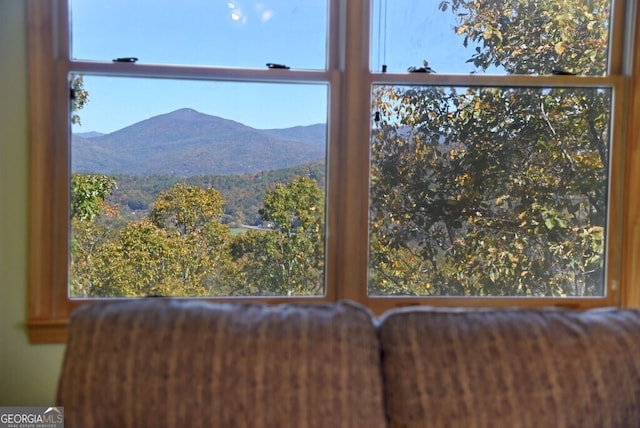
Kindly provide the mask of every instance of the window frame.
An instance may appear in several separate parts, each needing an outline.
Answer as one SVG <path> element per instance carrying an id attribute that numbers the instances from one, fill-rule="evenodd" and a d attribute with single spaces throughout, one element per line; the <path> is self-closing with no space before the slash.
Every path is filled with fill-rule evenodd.
<path id="1" fill-rule="evenodd" d="M 351 65 L 362 73 L 359 78 L 360 105 L 370 105 L 371 87 L 376 84 L 481 87 L 572 87 L 611 88 L 613 95 L 610 150 L 610 179 L 608 197 L 608 225 L 606 249 L 605 284 L 606 292 L 604 297 L 471 297 L 445 296 L 368 296 L 366 290 L 350 290 L 348 297 L 363 303 L 378 313 L 394 307 L 417 305 L 487 307 L 525 306 L 529 307 L 552 306 L 581 309 L 605 306 L 618 306 L 623 303 L 622 294 L 626 295 L 634 282 L 622 281 L 623 276 L 637 278 L 638 273 L 629 276 L 631 260 L 627 257 L 624 267 L 622 261 L 623 249 L 631 245 L 622 241 L 631 236 L 627 224 L 622 224 L 626 219 L 621 198 L 623 188 L 627 190 L 625 204 L 636 198 L 629 190 L 634 184 L 628 179 L 633 168 L 628 164 L 626 181 L 623 173 L 625 157 L 629 163 L 629 156 L 624 153 L 631 148 L 625 122 L 633 123 L 632 118 L 639 114 L 640 110 L 627 111 L 629 100 L 624 97 L 630 93 L 629 76 L 636 77 L 639 67 L 632 68 L 629 63 L 630 57 L 638 64 L 638 53 L 631 48 L 640 44 L 637 26 L 639 14 L 633 3 L 622 0 L 612 0 L 612 11 L 608 71 L 607 76 L 519 75 L 474 75 L 423 73 L 387 73 L 370 71 L 369 55 L 353 55 Z M 354 205 L 347 212 L 354 212 L 363 206 L 367 212 L 358 219 L 352 219 L 354 225 L 360 224 L 361 228 L 352 231 L 345 243 L 349 245 L 348 254 L 359 255 L 357 272 L 348 273 L 348 283 L 367 284 L 368 223 L 361 218 L 368 219 L 368 204 L 369 187 L 368 178 L 355 173 L 348 181 L 358 182 L 358 186 L 352 195 L 359 195 L 359 200 L 349 199 L 343 203 Z M 369 171 L 369 130 L 361 129 L 357 139 L 346 141 L 362 141 L 367 143 L 367 147 L 359 147 L 360 151 L 353 154 L 353 165 L 357 164 L 357 171 Z M 358 34 L 364 34 L 360 48 L 362 52 L 369 52 L 370 21 L 362 19 L 360 24 L 364 28 Z M 357 123 L 370 123 L 371 111 L 367 108 L 352 119 Z M 370 2 L 357 2 L 359 16 L 369 17 Z M 637 236 L 633 243 L 636 255 L 640 255 Z M 638 98 L 640 89 L 636 84 L 633 94 Z M 624 303 L 629 304 L 632 300 L 625 298 Z M 357 85 L 355 79 L 349 85 Z M 357 60 L 363 63 L 354 64 Z"/>
<path id="2" fill-rule="evenodd" d="M 28 335 L 32 343 L 56 343 L 65 341 L 69 314 L 77 307 L 94 302 L 99 299 L 69 299 L 68 294 L 69 127 L 60 125 L 68 121 L 69 102 L 67 80 L 68 72 L 93 73 L 117 76 L 161 77 L 229 81 L 297 83 L 326 83 L 329 87 L 326 218 L 325 295 L 320 297 L 281 297 L 215 298 L 219 301 L 245 301 L 250 299 L 268 303 L 317 302 L 351 299 L 366 305 L 378 314 L 393 307 L 424 304 L 443 306 L 557 306 L 581 309 L 602 306 L 629 306 L 640 305 L 640 276 L 640 225 L 640 129 L 634 128 L 634 117 L 640 117 L 640 54 L 631 47 L 640 46 L 639 13 L 633 1 L 613 0 L 614 10 L 611 26 L 609 75 L 604 77 L 491 75 L 399 74 L 371 72 L 369 58 L 370 0 L 330 0 L 327 70 L 279 70 L 138 64 L 69 60 L 68 32 L 59 30 L 68 24 L 67 0 L 27 0 L 30 122 L 30 191 L 28 285 Z M 606 281 L 607 292 L 604 297 L 549 298 L 521 297 L 447 297 L 441 296 L 405 297 L 368 295 L 369 136 L 371 86 L 379 83 L 457 86 L 541 87 L 558 86 L 615 88 L 612 127 Z"/>

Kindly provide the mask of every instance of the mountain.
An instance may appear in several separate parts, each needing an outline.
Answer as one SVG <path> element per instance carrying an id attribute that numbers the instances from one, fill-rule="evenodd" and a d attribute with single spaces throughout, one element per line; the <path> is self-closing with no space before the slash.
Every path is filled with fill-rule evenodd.
<path id="1" fill-rule="evenodd" d="M 313 124 L 315 125 L 302 126 L 298 126 L 290 128 L 280 129 L 274 129 L 264 130 L 264 132 L 274 137 L 286 140 L 299 142 L 324 148 L 326 143 L 326 124 Z"/>
<path id="2" fill-rule="evenodd" d="M 91 132 L 85 132 L 74 134 L 76 135 L 83 138 L 90 139 L 88 138 L 93 138 L 105 135 L 105 134 L 93 131 L 89 131 Z"/>
<path id="3" fill-rule="evenodd" d="M 205 174 L 220 175 L 233 175 L 286 168 L 325 157 L 326 125 L 301 126 L 283 129 L 259 130 L 231 120 L 205 114 L 185 108 L 144 120 L 109 134 L 90 136 L 74 134 L 72 140 L 72 171 L 88 173 L 146 175 L 164 175 L 189 176 Z"/>

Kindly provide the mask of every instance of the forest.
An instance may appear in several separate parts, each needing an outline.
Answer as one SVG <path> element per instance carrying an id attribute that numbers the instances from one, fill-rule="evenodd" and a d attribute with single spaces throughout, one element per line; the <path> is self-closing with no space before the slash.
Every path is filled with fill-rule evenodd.
<path id="1" fill-rule="evenodd" d="M 287 184 L 278 184 L 266 190 L 260 216 L 272 226 L 232 235 L 229 225 L 221 223 L 224 201 L 220 192 L 212 187 L 205 188 L 181 182 L 161 191 L 148 212 L 141 220 L 122 220 L 117 206 L 108 203 L 109 195 L 117 185 L 116 180 L 109 176 L 73 174 L 72 179 L 71 223 L 72 227 L 70 295 L 76 297 L 159 296 L 307 295 L 323 293 L 324 239 L 324 193 L 314 179 L 305 175 L 295 178 Z"/>
<path id="2" fill-rule="evenodd" d="M 215 188 L 220 192 L 225 201 L 221 222 L 237 228 L 242 225 L 258 226 L 263 222 L 259 212 L 262 206 L 266 188 L 273 188 L 275 184 L 288 182 L 299 176 L 307 176 L 316 180 L 320 188 L 324 191 L 325 175 L 324 161 L 318 162 L 306 164 L 295 167 L 251 174 L 233 175 L 199 175 L 187 177 L 178 177 L 174 175 L 151 175 L 147 176 L 133 175 L 113 175 L 117 185 L 112 191 L 108 199 L 109 204 L 119 207 L 120 216 L 132 220 L 140 220 L 148 214 L 154 201 L 161 191 L 181 182 L 187 184 L 204 188 Z"/>

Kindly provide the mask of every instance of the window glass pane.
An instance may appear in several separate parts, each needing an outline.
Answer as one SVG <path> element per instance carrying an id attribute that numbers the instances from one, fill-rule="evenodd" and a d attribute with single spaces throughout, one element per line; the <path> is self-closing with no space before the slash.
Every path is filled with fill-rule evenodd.
<path id="1" fill-rule="evenodd" d="M 374 119 L 371 152 L 369 293 L 375 295 L 534 296 L 604 296 L 604 278 L 611 101 L 611 90 L 590 88 L 474 88 L 375 86 L 373 91 Z"/>
<path id="2" fill-rule="evenodd" d="M 582 75 L 602 75 L 606 73 L 610 22 L 610 0 L 546 0 L 542 1 L 520 0 L 392 0 L 372 0 L 371 69 L 379 72 L 386 63 L 389 72 L 405 72 L 410 67 L 424 67 L 426 61 L 431 69 L 441 73 L 544 74 L 567 72 Z"/>
<path id="3" fill-rule="evenodd" d="M 101 76 L 76 76 L 71 78 L 76 91 L 72 136 L 70 297 L 99 297 L 165 295 L 194 296 L 297 295 L 324 295 L 324 237 L 327 86 L 318 84 L 265 84 L 105 77 Z"/>
<path id="4" fill-rule="evenodd" d="M 283 63 L 293 68 L 324 69 L 326 65 L 327 25 L 327 0 L 304 1 L 300 0 L 238 0 L 228 1 L 194 0 L 70 0 L 72 24 L 72 58 L 106 61 L 121 57 L 137 57 L 142 63 L 207 65 L 262 68 L 267 63 Z"/>

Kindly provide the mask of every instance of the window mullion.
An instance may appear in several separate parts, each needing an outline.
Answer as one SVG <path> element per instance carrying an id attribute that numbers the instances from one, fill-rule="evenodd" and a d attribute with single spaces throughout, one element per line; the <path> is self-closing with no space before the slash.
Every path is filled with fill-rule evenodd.
<path id="1" fill-rule="evenodd" d="M 340 142 L 340 121 L 342 108 L 341 103 L 342 74 L 340 69 L 341 47 L 341 28 L 338 24 L 343 16 L 341 0 L 329 0 L 328 52 L 327 67 L 330 74 L 329 82 L 328 103 L 327 148 L 327 177 L 325 201 L 326 205 L 325 246 L 325 292 L 328 300 L 335 301 L 339 296 L 337 274 L 339 270 L 340 262 L 338 251 L 342 242 L 337 232 L 340 226 L 341 220 L 337 212 L 340 205 L 341 185 L 340 151 L 343 146 Z"/>
<path id="2" fill-rule="evenodd" d="M 342 111 L 340 123 L 341 131 L 340 135 L 341 145 L 339 156 L 340 174 L 340 196 L 338 210 L 340 225 L 338 232 L 338 254 L 340 265 L 338 275 L 339 297 L 362 301 L 366 300 L 368 231 L 368 176 L 370 108 L 369 33 L 369 0 L 344 0 L 341 5 L 345 15 L 342 22 L 341 71 L 343 76 L 341 97 Z"/>
<path id="3" fill-rule="evenodd" d="M 625 50 L 627 50 L 626 44 L 630 43 L 630 40 L 626 40 L 631 32 L 630 31 L 634 1 L 618 0 L 612 0 L 612 15 L 610 24 L 609 53 L 608 73 L 612 75 L 619 75 L 623 73 L 625 68 Z"/>

